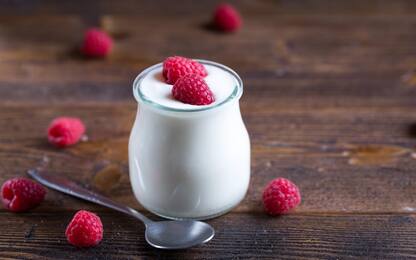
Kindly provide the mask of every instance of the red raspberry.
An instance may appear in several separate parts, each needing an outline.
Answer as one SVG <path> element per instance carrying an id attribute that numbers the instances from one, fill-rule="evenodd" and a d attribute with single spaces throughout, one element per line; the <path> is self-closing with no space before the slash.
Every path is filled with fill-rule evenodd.
<path id="1" fill-rule="evenodd" d="M 44 199 L 46 192 L 45 188 L 39 184 L 34 182 L 29 179 L 25 178 L 14 178 L 8 180 L 4 182 L 1 188 L 1 195 L 2 201 L 5 207 L 9 210 L 13 212 L 21 212 L 29 210 L 39 205 Z"/>
<path id="2" fill-rule="evenodd" d="M 166 80 L 167 84 L 174 84 L 180 77 L 191 74 L 196 74 L 202 77 L 206 77 L 207 73 L 204 66 L 198 62 L 184 57 L 178 56 L 167 57 L 163 63 L 163 75 Z"/>
<path id="3" fill-rule="evenodd" d="M 172 94 L 174 98 L 184 103 L 195 105 L 207 105 L 211 104 L 215 100 L 212 92 L 202 77 L 198 75 L 194 74 L 190 74 L 182 77 L 176 81 L 172 89 Z"/>
<path id="4" fill-rule="evenodd" d="M 227 32 L 234 32 L 238 30 L 241 26 L 242 24 L 242 20 L 239 13 L 232 5 L 228 4 L 220 4 L 216 9 L 214 13 L 214 23 L 218 29 Z"/>
<path id="5" fill-rule="evenodd" d="M 278 215 L 286 213 L 300 204 L 301 200 L 301 196 L 298 188 L 295 184 L 288 180 L 284 178 L 278 178 L 271 181 L 265 188 L 263 194 L 263 202 L 265 211 L 271 215 Z"/>
<path id="6" fill-rule="evenodd" d="M 72 145 L 78 142 L 84 133 L 85 131 L 85 127 L 81 120 L 77 118 L 65 117 L 58 117 L 51 122 L 47 131 L 48 133 L 48 139 L 50 143 L 58 147 L 64 147 Z"/>
<path id="7" fill-rule="evenodd" d="M 79 210 L 74 216 L 68 225 L 66 229 L 65 234 L 69 243 L 75 246 L 80 247 L 89 247 L 97 245 L 101 241 L 103 237 L 103 226 L 101 221 L 99 217 L 95 214 L 91 212 L 84 210 Z"/>
<path id="8" fill-rule="evenodd" d="M 110 36 L 105 32 L 101 30 L 94 28 L 93 28 L 86 31 L 81 49 L 82 53 L 87 56 L 90 57 L 104 57 L 108 55 L 111 51 L 112 50 L 113 42 Z"/>

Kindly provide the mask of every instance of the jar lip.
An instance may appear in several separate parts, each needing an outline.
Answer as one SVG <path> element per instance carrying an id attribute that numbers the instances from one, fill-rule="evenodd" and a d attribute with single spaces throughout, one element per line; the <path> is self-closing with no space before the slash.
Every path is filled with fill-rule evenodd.
<path id="1" fill-rule="evenodd" d="M 162 105 L 149 99 L 141 92 L 140 85 L 142 81 L 147 74 L 155 69 L 162 67 L 164 63 L 159 63 L 151 66 L 142 71 L 135 79 L 133 83 L 133 93 L 135 98 L 138 103 L 142 103 L 161 110 L 175 112 L 195 112 L 211 110 L 219 107 L 235 99 L 239 99 L 242 95 L 243 91 L 243 83 L 240 77 L 235 71 L 228 67 L 219 63 L 207 60 L 199 59 L 193 59 L 199 63 L 214 66 L 224 70 L 231 74 L 235 79 L 237 83 L 232 92 L 227 98 L 220 102 L 214 105 L 200 106 L 195 106 L 195 108 L 188 108 L 184 109 L 178 108 L 174 108 L 167 106 Z"/>

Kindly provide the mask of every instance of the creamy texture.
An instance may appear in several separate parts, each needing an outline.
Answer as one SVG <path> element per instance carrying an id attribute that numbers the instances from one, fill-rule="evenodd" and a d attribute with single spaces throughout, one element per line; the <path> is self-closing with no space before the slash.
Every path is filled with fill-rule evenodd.
<path id="1" fill-rule="evenodd" d="M 173 98 L 171 93 L 173 85 L 167 84 L 164 79 L 162 73 L 162 66 L 157 67 L 149 72 L 142 80 L 140 87 L 140 91 L 145 98 L 153 102 L 170 108 L 179 109 L 193 109 L 196 107 L 205 107 L 214 106 L 224 101 L 232 94 L 238 83 L 234 76 L 228 72 L 218 67 L 211 65 L 203 64 L 209 74 L 204 79 L 214 95 L 216 101 L 211 104 L 204 106 L 197 106 L 183 103 Z"/>
<path id="2" fill-rule="evenodd" d="M 183 218 L 206 219 L 222 214 L 235 206 L 244 198 L 249 184 L 250 172 L 250 149 L 249 138 L 241 117 L 238 103 L 235 99 L 232 104 L 221 106 L 214 113 L 202 112 L 193 113 L 192 117 L 171 116 L 145 106 L 140 107 L 129 141 L 129 155 L 130 179 L 134 193 L 139 202 L 147 209 L 162 216 L 173 218 Z"/>

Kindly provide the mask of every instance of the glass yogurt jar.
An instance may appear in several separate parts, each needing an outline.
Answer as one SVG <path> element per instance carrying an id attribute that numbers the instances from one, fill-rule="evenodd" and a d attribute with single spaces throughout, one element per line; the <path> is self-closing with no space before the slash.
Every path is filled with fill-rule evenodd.
<path id="1" fill-rule="evenodd" d="M 250 144 L 249 137 L 240 113 L 239 100 L 243 92 L 243 85 L 239 76 L 228 67 L 211 61 L 197 60 L 206 68 L 208 75 L 205 80 L 215 96 L 215 102 L 209 105 L 199 106 L 186 104 L 176 100 L 171 95 L 172 86 L 164 82 L 162 74 L 162 63 L 151 66 L 138 75 L 133 84 L 134 95 L 139 105 L 137 116 L 129 139 L 129 163 L 131 184 L 136 198 L 146 209 L 160 216 L 173 219 L 206 219 L 218 216 L 227 212 L 237 205 L 244 198 L 249 184 L 250 174 Z"/>

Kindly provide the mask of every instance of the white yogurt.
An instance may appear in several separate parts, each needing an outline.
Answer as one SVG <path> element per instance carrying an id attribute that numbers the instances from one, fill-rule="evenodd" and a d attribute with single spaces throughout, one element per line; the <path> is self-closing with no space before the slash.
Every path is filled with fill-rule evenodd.
<path id="1" fill-rule="evenodd" d="M 250 147 L 249 138 L 241 116 L 238 101 L 242 93 L 242 85 L 238 75 L 226 67 L 213 62 L 202 61 L 208 72 L 206 80 L 216 99 L 214 103 L 207 106 L 197 106 L 185 104 L 172 98 L 170 93 L 172 86 L 165 83 L 161 76 L 161 64 L 156 65 L 141 73 L 136 79 L 134 85 L 135 95 L 139 103 L 139 110 L 131 134 L 129 144 L 129 155 L 130 177 L 134 193 L 139 202 L 147 209 L 161 216 L 177 219 L 189 218 L 196 219 L 204 219 L 217 216 L 228 211 L 239 203 L 244 197 L 248 187 L 250 174 Z"/>
<path id="2" fill-rule="evenodd" d="M 140 84 L 140 90 L 143 96 L 144 96 L 149 100 L 153 102 L 170 108 L 187 110 L 194 109 L 197 107 L 201 108 L 202 107 L 183 103 L 173 98 L 171 92 L 173 85 L 167 84 L 164 80 L 162 74 L 162 67 L 160 66 L 149 71 Z M 233 75 L 221 68 L 213 65 L 205 65 L 208 75 L 204 79 L 214 94 L 216 100 L 211 104 L 203 107 L 207 107 L 214 106 L 226 100 L 232 93 L 238 83 L 237 79 Z"/>

